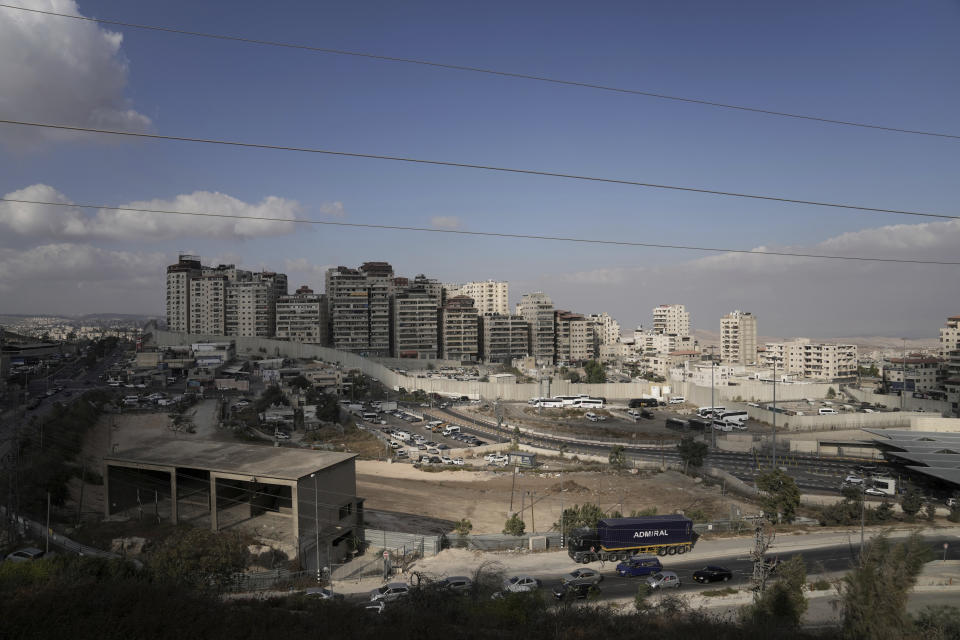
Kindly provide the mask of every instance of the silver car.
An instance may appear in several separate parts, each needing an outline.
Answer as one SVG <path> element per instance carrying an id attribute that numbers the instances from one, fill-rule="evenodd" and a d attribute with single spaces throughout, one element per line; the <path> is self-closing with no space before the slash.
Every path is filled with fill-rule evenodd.
<path id="1" fill-rule="evenodd" d="M 603 576 L 596 570 L 588 568 L 579 568 L 561 577 L 561 583 L 564 584 L 575 581 L 580 582 L 588 582 L 595 585 L 603 580 Z"/>
<path id="2" fill-rule="evenodd" d="M 370 592 L 370 602 L 383 601 L 389 602 L 399 599 L 409 594 L 410 587 L 405 583 L 388 583 L 377 589 Z"/>
<path id="3" fill-rule="evenodd" d="M 668 571 L 662 571 L 648 577 L 647 584 L 656 589 L 678 588 L 682 585 L 680 579 L 675 572 Z"/>

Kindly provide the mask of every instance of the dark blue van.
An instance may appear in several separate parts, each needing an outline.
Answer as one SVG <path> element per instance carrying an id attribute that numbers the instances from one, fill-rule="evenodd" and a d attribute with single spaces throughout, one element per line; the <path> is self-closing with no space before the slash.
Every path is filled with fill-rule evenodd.
<path id="1" fill-rule="evenodd" d="M 645 576 L 662 571 L 662 566 L 658 557 L 654 556 L 634 556 L 626 561 L 619 563 L 616 568 L 616 573 L 622 577 L 634 577 Z"/>

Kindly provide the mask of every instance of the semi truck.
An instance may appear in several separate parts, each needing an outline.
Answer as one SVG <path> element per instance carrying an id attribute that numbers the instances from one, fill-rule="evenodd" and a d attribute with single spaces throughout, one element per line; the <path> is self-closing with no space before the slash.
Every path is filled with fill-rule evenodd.
<path id="1" fill-rule="evenodd" d="M 569 556 L 576 562 L 585 564 L 596 560 L 611 561 L 625 560 L 637 554 L 673 555 L 686 553 L 692 550 L 695 540 L 692 520 L 681 515 L 672 514 L 631 518 L 611 518 L 599 520 L 596 528 L 578 528 L 571 532 L 567 545 Z"/>

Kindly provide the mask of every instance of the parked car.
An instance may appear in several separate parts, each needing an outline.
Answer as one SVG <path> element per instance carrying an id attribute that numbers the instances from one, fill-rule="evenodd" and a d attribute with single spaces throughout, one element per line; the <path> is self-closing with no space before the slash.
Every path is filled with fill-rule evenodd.
<path id="1" fill-rule="evenodd" d="M 584 580 L 573 581 L 557 585 L 553 590 L 554 597 L 559 600 L 570 600 L 585 599 L 596 596 L 600 593 L 600 589 L 595 583 Z"/>
<path id="2" fill-rule="evenodd" d="M 396 582 L 398 583 L 390 583 L 386 584 L 381 587 L 370 592 L 370 602 L 382 601 L 387 602 L 396 600 L 409 594 L 410 588 L 406 583 Z"/>
<path id="3" fill-rule="evenodd" d="M 701 583 L 726 582 L 732 579 L 732 572 L 724 567 L 714 566 L 707 566 L 702 569 L 694 572 L 693 577 L 693 581 Z"/>
<path id="4" fill-rule="evenodd" d="M 662 571 L 648 577 L 647 583 L 651 588 L 656 589 L 679 588 L 681 585 L 681 581 L 675 572 L 667 571 Z"/>
<path id="5" fill-rule="evenodd" d="M 527 575 L 517 575 L 504 580 L 503 585 L 503 591 L 513 593 L 530 592 L 537 589 L 542 585 L 540 580 Z"/>
<path id="6" fill-rule="evenodd" d="M 561 583 L 564 584 L 571 582 L 585 581 L 593 584 L 597 584 L 603 580 L 603 576 L 596 570 L 588 568 L 578 568 L 561 577 Z"/>
<path id="7" fill-rule="evenodd" d="M 344 600 L 344 594 L 332 592 L 330 589 L 319 587 L 312 587 L 304 590 L 304 595 L 309 598 L 325 600 Z"/>
<path id="8" fill-rule="evenodd" d="M 439 585 L 441 589 L 449 590 L 449 592 L 466 595 L 471 591 L 473 583 L 469 577 L 463 576 L 449 576 L 440 581 Z"/>
<path id="9" fill-rule="evenodd" d="M 452 463 L 457 466 L 463 466 L 465 465 L 465 461 L 462 457 L 458 457 L 453 459 Z"/>
<path id="10" fill-rule="evenodd" d="M 878 497 L 882 497 L 887 495 L 885 492 L 875 487 L 869 487 L 864 490 L 864 492 L 866 495 Z"/>
<path id="11" fill-rule="evenodd" d="M 616 565 L 616 573 L 622 577 L 636 577 L 648 575 L 660 572 L 663 569 L 659 559 L 655 556 L 634 556 L 629 559 Z"/>
<path id="12" fill-rule="evenodd" d="M 43 550 L 31 547 L 15 551 L 7 555 L 5 559 L 8 562 L 20 563 L 25 562 L 30 562 L 41 558 L 46 554 Z"/>

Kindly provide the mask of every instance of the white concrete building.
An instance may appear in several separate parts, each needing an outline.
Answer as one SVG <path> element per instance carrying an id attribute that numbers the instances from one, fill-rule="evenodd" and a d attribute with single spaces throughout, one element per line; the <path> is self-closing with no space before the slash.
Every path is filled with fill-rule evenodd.
<path id="1" fill-rule="evenodd" d="M 276 337 L 296 342 L 324 345 L 328 345 L 327 329 L 328 325 L 326 296 L 316 294 L 308 287 L 302 286 L 292 295 L 279 297 L 276 304 Z"/>
<path id="2" fill-rule="evenodd" d="M 193 279 L 200 276 L 202 272 L 202 265 L 198 256 L 183 254 L 179 256 L 178 263 L 167 267 L 166 278 L 166 314 L 168 330 L 176 332 L 190 332 L 190 284 Z"/>
<path id="3" fill-rule="evenodd" d="M 536 358 L 538 363 L 548 365 L 553 364 L 555 359 L 555 339 L 554 306 L 552 300 L 542 291 L 523 295 L 520 302 L 517 306 L 517 314 L 525 319 L 530 327 L 530 355 Z"/>
<path id="4" fill-rule="evenodd" d="M 480 317 L 480 349 L 482 358 L 488 363 L 500 363 L 509 364 L 513 359 L 527 357 L 529 349 L 529 325 L 522 317 L 514 315 L 502 315 L 496 314 Z"/>
<path id="5" fill-rule="evenodd" d="M 555 314 L 556 356 L 557 363 L 568 365 L 577 364 L 595 358 L 593 331 L 594 322 L 587 319 L 581 314 L 557 310 Z"/>
<path id="6" fill-rule="evenodd" d="M 271 337 L 275 335 L 276 315 L 276 291 L 272 282 L 259 280 L 228 282 L 226 286 L 225 319 L 225 335 L 251 337 Z"/>
<path id="7" fill-rule="evenodd" d="M 948 318 L 946 325 L 939 330 L 939 348 L 941 357 L 947 358 L 953 352 L 960 350 L 960 316 L 953 316 Z"/>
<path id="8" fill-rule="evenodd" d="M 390 306 L 394 288 L 394 276 L 392 267 L 386 262 L 366 262 L 358 270 L 341 266 L 329 269 L 326 274 L 326 291 L 331 330 L 330 334 L 331 346 L 337 349 L 375 357 L 385 357 L 390 355 L 391 332 L 391 315 Z"/>
<path id="9" fill-rule="evenodd" d="M 751 313 L 737 310 L 721 318 L 721 361 L 727 364 L 754 364 L 757 360 L 757 318 Z"/>
<path id="10" fill-rule="evenodd" d="M 605 312 L 598 314 L 591 314 L 587 317 L 594 325 L 594 331 L 595 341 L 598 347 L 601 345 L 610 345 L 618 343 L 621 337 L 621 328 L 618 322 L 607 313 Z"/>
<path id="11" fill-rule="evenodd" d="M 436 359 L 440 352 L 438 344 L 438 297 L 432 295 L 425 289 L 411 289 L 395 295 L 393 305 L 393 342 L 392 349 L 393 357 L 400 358 L 427 359 Z"/>
<path id="12" fill-rule="evenodd" d="M 491 315 L 495 314 L 504 315 L 509 315 L 509 284 L 505 281 L 488 280 L 477 282 L 469 282 L 460 286 L 454 295 L 466 296 L 472 299 L 479 315 Z"/>
<path id="13" fill-rule="evenodd" d="M 858 353 L 856 345 L 842 344 L 812 343 L 808 338 L 799 338 L 781 343 L 767 343 L 759 354 L 759 365 L 772 368 L 775 362 L 778 371 L 786 375 L 830 381 L 852 378 L 857 375 Z"/>
<path id="14" fill-rule="evenodd" d="M 475 362 L 479 355 L 478 315 L 471 299 L 465 296 L 456 296 L 448 300 L 442 311 L 442 351 L 444 359 L 455 360 L 463 362 Z"/>
<path id="15" fill-rule="evenodd" d="M 204 275 L 190 280 L 190 333 L 213 335 L 226 335 L 225 319 L 227 278 L 222 275 Z"/>
<path id="16" fill-rule="evenodd" d="M 685 310 L 685 306 L 681 304 L 661 304 L 653 309 L 653 333 L 662 334 L 672 334 L 678 336 L 689 336 L 690 332 L 690 322 L 689 313 Z"/>

